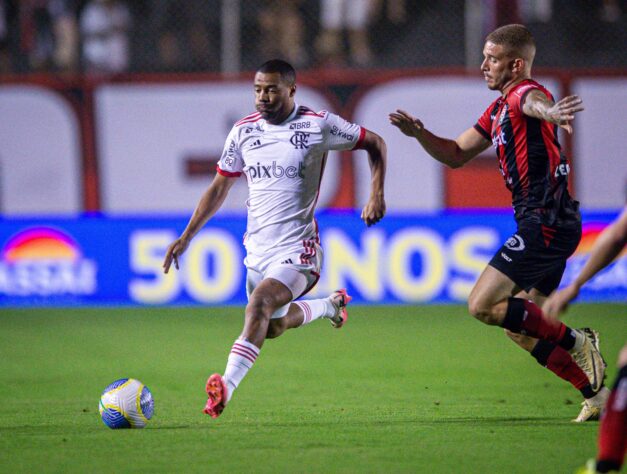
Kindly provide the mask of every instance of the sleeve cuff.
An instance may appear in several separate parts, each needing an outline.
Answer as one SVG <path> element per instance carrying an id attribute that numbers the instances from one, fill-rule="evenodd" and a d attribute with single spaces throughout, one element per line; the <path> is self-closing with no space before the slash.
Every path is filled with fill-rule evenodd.
<path id="1" fill-rule="evenodd" d="M 217 173 L 223 176 L 228 177 L 237 177 L 241 176 L 241 172 L 230 172 L 222 170 L 219 166 L 216 166 L 216 169 Z"/>
<path id="2" fill-rule="evenodd" d="M 484 138 L 490 141 L 491 141 L 491 137 L 489 133 L 484 130 L 479 124 L 475 124 L 474 127 L 474 129 L 480 133 Z"/>
<path id="3" fill-rule="evenodd" d="M 355 145 L 352 149 L 354 150 L 357 149 L 361 149 L 363 148 L 363 144 L 367 130 L 363 127 L 360 126 L 360 132 L 359 137 Z"/>

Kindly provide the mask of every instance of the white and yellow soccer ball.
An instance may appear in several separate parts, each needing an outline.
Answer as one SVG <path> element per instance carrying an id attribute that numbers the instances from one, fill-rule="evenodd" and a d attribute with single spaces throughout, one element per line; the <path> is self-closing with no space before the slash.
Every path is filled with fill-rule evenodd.
<path id="1" fill-rule="evenodd" d="M 99 409 L 103 422 L 109 427 L 113 429 L 128 428 L 143 428 L 152 417 L 154 409 L 154 402 L 152 394 L 148 388 L 138 380 L 130 378 L 124 378 L 115 381 L 105 388 L 100 398 Z"/>

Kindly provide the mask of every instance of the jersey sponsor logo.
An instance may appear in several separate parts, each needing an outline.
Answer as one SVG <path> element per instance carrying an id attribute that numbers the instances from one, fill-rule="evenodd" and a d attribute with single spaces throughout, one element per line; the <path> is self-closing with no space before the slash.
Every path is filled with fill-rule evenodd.
<path id="1" fill-rule="evenodd" d="M 570 165 L 567 163 L 560 163 L 556 168 L 554 173 L 554 177 L 557 178 L 561 176 L 568 176 L 570 172 Z"/>
<path id="2" fill-rule="evenodd" d="M 500 255 L 506 261 L 511 263 L 512 261 L 512 260 L 508 255 L 503 252 L 501 252 Z"/>
<path id="3" fill-rule="evenodd" d="M 234 160 L 233 155 L 235 154 L 236 146 L 236 142 L 233 140 L 231 140 L 227 149 L 223 154 L 223 159 L 225 163 L 229 164 L 233 164 Z"/>
<path id="4" fill-rule="evenodd" d="M 524 241 L 521 236 L 517 235 L 519 234 L 515 234 L 512 236 L 506 241 L 505 246 L 507 248 L 514 251 L 521 251 L 525 249 L 525 245 Z"/>
<path id="5" fill-rule="evenodd" d="M 299 178 L 304 178 L 304 171 L 305 167 L 302 162 L 299 163 L 298 168 L 294 166 L 288 166 L 284 167 L 280 165 L 274 160 L 271 165 L 262 165 L 258 162 L 256 166 L 249 167 L 246 171 L 252 182 L 258 181 L 264 179 L 277 178 L 281 178 L 285 177 L 290 179 Z"/>
<path id="6" fill-rule="evenodd" d="M 309 149 L 308 141 L 311 134 L 306 132 L 296 131 L 289 140 L 296 149 Z"/>
<path id="7" fill-rule="evenodd" d="M 492 143 L 494 148 L 498 148 L 499 145 L 506 145 L 507 142 L 504 131 L 501 130 L 498 134 L 494 134 L 492 137 Z"/>
<path id="8" fill-rule="evenodd" d="M 289 130 L 296 130 L 307 129 L 311 127 L 311 122 L 307 121 L 308 122 L 298 122 L 290 124 Z"/>
<path id="9" fill-rule="evenodd" d="M 330 131 L 330 134 L 335 136 L 339 136 L 339 137 L 347 140 L 348 141 L 353 141 L 354 139 L 354 135 L 350 134 L 339 129 L 337 126 L 333 125 Z"/>
<path id="10" fill-rule="evenodd" d="M 235 156 L 234 158 L 236 148 L 236 144 L 235 140 L 231 140 L 229 144 L 228 149 L 224 152 L 222 158 L 221 156 L 221 160 L 225 165 L 229 166 L 232 166 L 235 162 Z"/>

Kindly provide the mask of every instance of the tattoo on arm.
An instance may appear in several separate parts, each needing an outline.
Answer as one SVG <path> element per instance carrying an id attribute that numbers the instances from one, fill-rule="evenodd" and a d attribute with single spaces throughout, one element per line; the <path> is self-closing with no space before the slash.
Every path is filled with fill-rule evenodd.
<path id="1" fill-rule="evenodd" d="M 524 114 L 536 118 L 543 120 L 549 120 L 548 111 L 554 104 L 546 95 L 539 90 L 536 89 L 529 92 L 525 98 L 525 101 L 522 108 Z"/>

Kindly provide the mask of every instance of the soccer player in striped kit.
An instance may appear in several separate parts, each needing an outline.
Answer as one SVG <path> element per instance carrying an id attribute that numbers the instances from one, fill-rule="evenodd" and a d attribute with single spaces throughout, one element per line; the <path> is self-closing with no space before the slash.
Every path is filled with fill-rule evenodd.
<path id="1" fill-rule="evenodd" d="M 470 313 L 485 324 L 503 326 L 507 335 L 541 364 L 579 390 L 584 398 L 583 409 L 573 421 L 580 422 L 598 418 L 609 392 L 604 386 L 605 364 L 598 349 L 598 333 L 589 329 L 571 329 L 556 319 L 545 316 L 541 308 L 548 295 L 558 287 L 568 258 L 575 250 L 581 238 L 581 221 L 578 202 L 572 199 L 568 191 L 569 160 L 561 153 L 557 132 L 559 126 L 572 134 L 571 120 L 583 109 L 581 98 L 572 95 L 555 103 L 552 93 L 531 78 L 532 63 L 535 55 L 535 41 L 526 26 L 513 24 L 500 27 L 487 36 L 483 51 L 484 59 L 480 67 L 488 88 L 502 93 L 485 111 L 474 126 L 466 130 L 454 140 L 439 137 L 428 131 L 420 121 L 402 109 L 390 114 L 390 123 L 415 140 L 435 159 L 455 169 L 462 166 L 493 144 L 506 185 L 511 192 L 517 230 L 496 253 L 480 276 L 471 292 L 468 303 Z"/>
<path id="2" fill-rule="evenodd" d="M 249 188 L 247 230 L 245 237 L 247 278 L 246 285 L 248 298 L 243 331 L 232 347 L 224 373 L 210 376 L 206 385 L 208 399 L 204 412 L 215 418 L 220 415 L 241 381 L 255 361 L 266 338 L 278 337 L 287 329 L 299 327 L 320 318 L 327 318 L 337 329 L 347 321 L 346 307 L 351 298 L 342 288 L 324 299 L 294 301 L 312 289 L 318 280 L 322 263 L 322 252 L 314 212 L 328 150 L 364 149 L 368 154 L 372 176 L 370 197 L 360 215 L 367 226 L 377 223 L 385 213 L 384 184 L 386 161 L 386 144 L 380 136 L 327 111 L 317 112 L 295 103 L 295 72 L 291 65 L 281 60 L 272 60 L 263 64 L 255 74 L 254 87 L 256 112 L 238 121 L 229 134 L 213 181 L 200 200 L 184 232 L 167 250 L 163 266 L 167 274 L 172 263 L 178 268 L 178 260 L 193 237 L 222 205 L 235 179 L 244 174 Z"/>

